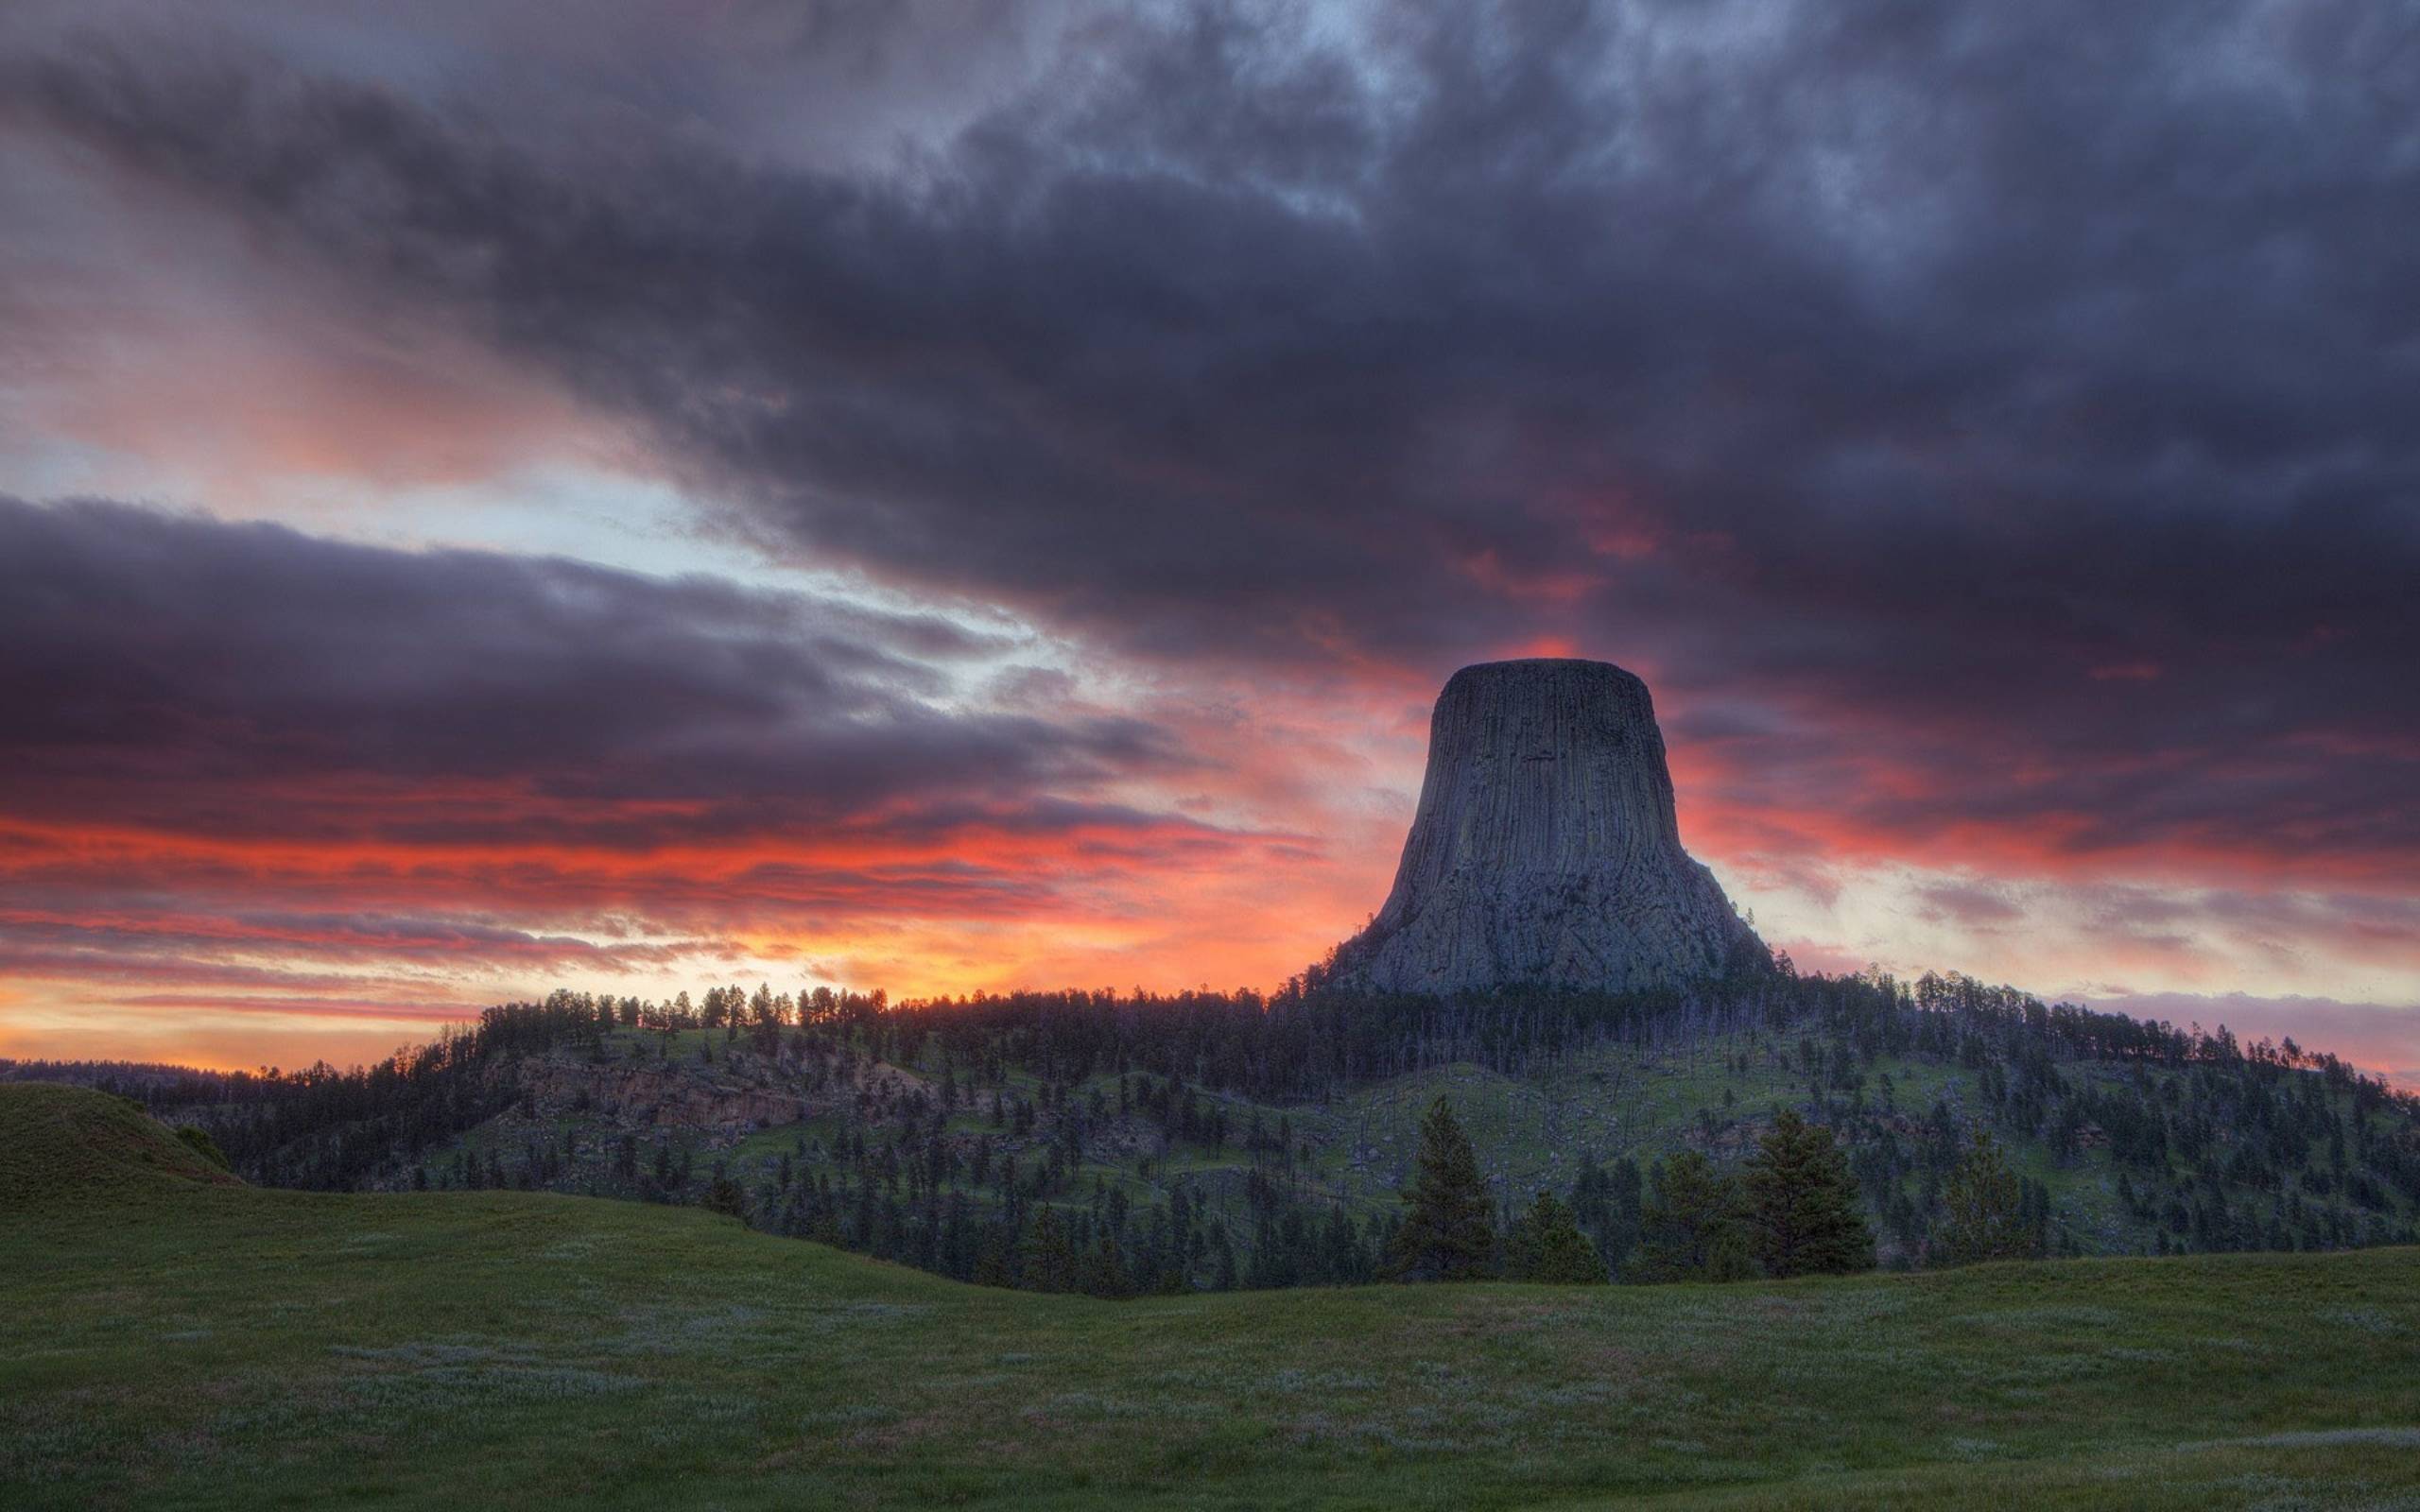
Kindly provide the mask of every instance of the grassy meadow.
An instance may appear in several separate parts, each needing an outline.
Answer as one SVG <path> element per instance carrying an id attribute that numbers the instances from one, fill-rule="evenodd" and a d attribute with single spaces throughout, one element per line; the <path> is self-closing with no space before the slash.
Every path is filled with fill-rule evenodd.
<path id="1" fill-rule="evenodd" d="M 628 1507 L 1589 1507 L 1645 1498 L 1661 1506 L 2420 1506 L 2420 1251 L 2029 1263 L 1916 1275 L 1673 1288 L 1399 1287 L 1187 1297 L 1120 1303 L 985 1290 L 748 1229 L 702 1211 L 538 1194 L 312 1194 L 229 1186 L 131 1107 L 93 1092 L 0 1087 L 0 1505 L 37 1507 L 479 1506 L 553 1498 Z"/>

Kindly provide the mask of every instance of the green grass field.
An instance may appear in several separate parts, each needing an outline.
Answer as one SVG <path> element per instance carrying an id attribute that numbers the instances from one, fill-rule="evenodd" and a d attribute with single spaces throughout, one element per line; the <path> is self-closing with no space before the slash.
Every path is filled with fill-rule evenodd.
<path id="1" fill-rule="evenodd" d="M 1591 1507 L 1637 1499 L 1667 1507 L 2420 1507 L 2420 1251 L 2088 1261 L 1728 1287 L 1556 1289 L 1502 1285 L 1231 1294 L 1119 1303 L 982 1290 L 747 1229 L 700 1211 L 543 1194 L 320 1195 L 229 1186 L 129 1106 L 88 1091 L 0 1086 L 0 1506 L 595 1505 L 646 1507 Z"/>

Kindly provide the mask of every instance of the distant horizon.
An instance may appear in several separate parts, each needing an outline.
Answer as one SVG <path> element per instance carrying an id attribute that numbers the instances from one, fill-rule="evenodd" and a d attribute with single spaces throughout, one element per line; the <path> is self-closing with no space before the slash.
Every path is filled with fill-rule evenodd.
<path id="1" fill-rule="evenodd" d="M 192 1060 L 163 1060 L 74 1055 L 0 1055 L 0 1066 L 60 1065 L 119 1065 L 144 1070 L 197 1072 L 215 1074 L 301 1071 L 321 1062 L 345 1073 L 372 1066 L 436 1040 L 445 1031 L 474 1028 L 487 1009 L 544 1002 L 554 990 L 580 991 L 573 988 L 504 997 L 458 1017 L 429 1021 L 425 1031 L 375 1054 L 346 1060 L 317 1059 L 289 1064 L 265 1061 L 213 1063 Z M 2145 1022 L 2164 1023 L 2177 1030 L 2210 1034 L 2232 1033 L 2241 1044 L 2293 1041 L 2308 1055 L 2333 1055 L 2365 1074 L 2375 1075 L 2395 1089 L 2420 1097 L 2420 1067 L 2397 1067 L 2375 1064 L 2327 1038 L 2325 1016 L 2300 1029 L 2266 1030 L 2221 1019 L 2210 1021 L 2156 1011 L 2142 1011 L 2028 993 L 2049 1006 L 2065 1004 L 2125 1015 Z M 862 995 L 883 994 L 892 1005 L 908 1008 L 971 1001 L 974 992 L 928 996 L 890 993 L 879 985 L 849 989 Z M 994 996 L 1107 992 L 1127 997 L 1138 989 L 1058 986 L 974 990 Z M 2250 1006 L 2256 1010 L 2268 1005 L 2240 994 L 2201 999 L 2178 996 L 2160 999 L 2189 1010 L 2200 1005 Z M 2289 1009 L 2345 1012 L 2349 1005 L 2315 1000 L 2288 1003 Z M 769 982 L 760 984 L 795 1002 L 804 995 Z M 1204 988 L 1139 989 L 1162 998 Z M 1231 997 L 1241 991 L 1262 992 L 1258 988 L 1208 988 Z M 2027 990 L 2017 984 L 1988 984 Z M 668 1003 L 668 998 L 642 1000 L 648 1003 Z M 726 982 L 710 986 L 749 986 Z M 632 994 L 612 994 L 615 1001 Z M 691 989 L 693 998 L 705 988 Z"/>
<path id="2" fill-rule="evenodd" d="M 701 980 L 887 986 L 915 998 L 1053 982 L 1268 989 L 1354 932 L 1383 902 L 1418 796 L 1430 701 L 1462 664 L 1541 654 L 1610 661 L 1647 680 L 1668 745 L 1682 838 L 1772 945 L 1812 971 L 1944 969 L 2131 1015 L 2299 1039 L 2373 1070 L 2420 1075 L 2420 439 L 2410 427 L 2420 237 L 2407 106 L 2354 13 L 2140 6 L 2089 24 L 2051 9 L 1630 8 L 1426 18 L 1340 2 L 1258 14 L 1066 5 L 844 8 L 705 26 L 636 0 L 561 21 L 529 4 L 182 9 L 137 0 L 22 0 L 0 28 L 0 1056 L 249 1066 L 364 1062 L 491 1004 L 571 988 L 659 999 Z"/>

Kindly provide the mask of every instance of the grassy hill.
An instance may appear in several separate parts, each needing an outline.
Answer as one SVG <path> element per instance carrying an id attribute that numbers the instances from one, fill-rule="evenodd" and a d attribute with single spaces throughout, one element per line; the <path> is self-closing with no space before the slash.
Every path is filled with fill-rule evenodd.
<path id="1" fill-rule="evenodd" d="M 642 1507 L 1592 1507 L 1645 1497 L 1663 1506 L 2409 1506 L 2420 1500 L 2420 1251 L 2079 1261 L 1715 1288 L 1366 1287 L 1104 1301 L 979 1288 L 749 1229 L 697 1210 L 519 1193 L 323 1194 L 222 1185 L 196 1167 L 164 1168 L 175 1143 L 101 1094 L 3 1086 L 0 1113 L 0 1504 L 32 1507 L 508 1504 L 540 1496 Z M 74 1169 L 74 1193 L 21 1201 L 26 1172 Z"/>
<path id="2" fill-rule="evenodd" d="M 60 1209 L 89 1209 L 98 1204 L 131 1204 L 197 1185 L 233 1185 L 237 1180 L 132 1103 L 122 1098 L 62 1086 L 31 1083 L 5 1088 L 0 1112 L 0 1211 L 48 1214 Z"/>

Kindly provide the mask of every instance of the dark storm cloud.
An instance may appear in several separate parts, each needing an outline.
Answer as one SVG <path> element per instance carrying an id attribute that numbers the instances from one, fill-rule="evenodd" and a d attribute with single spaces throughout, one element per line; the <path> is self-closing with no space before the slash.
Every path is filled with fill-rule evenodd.
<path id="1" fill-rule="evenodd" d="M 2057 819 L 2056 847 L 2340 848 L 2406 876 L 2420 844 L 2420 19 L 2394 7 L 2174 4 L 1529 7 L 1358 29 L 1296 11 L 1097 25 L 1030 89 L 890 175 L 801 169 L 640 120 L 573 150 L 493 94 L 437 99 L 232 52 L 198 66 L 153 48 L 95 46 L 22 60 L 6 76 L 10 119 L 237 215 L 273 246 L 350 268 L 367 292 L 435 311 L 652 427 L 667 453 L 736 501 L 744 525 L 788 549 L 1013 603 L 1096 640 L 1167 661 L 1314 669 L 1349 657 L 1430 671 L 1541 635 L 1648 667 L 1688 724 L 1764 730 L 1707 743 L 1754 773 L 1715 789 L 1724 802 L 1824 808 L 1894 834 Z M 709 720 L 748 700 L 746 678 L 687 691 Z M 709 762 L 743 788 L 757 770 L 746 749 Z"/>
<path id="2" fill-rule="evenodd" d="M 99 503 L 46 507 L 0 499 L 0 816 L 258 835 L 311 833 L 319 826 L 415 844 L 558 840 L 636 847 L 662 840 L 847 829 L 939 804 L 1046 824 L 1041 799 L 1070 827 L 1105 821 L 1056 791 L 1181 765 L 1159 731 L 1139 722 L 943 709 L 946 662 L 996 648 L 951 623 L 691 578 L 666 581 L 560 560 L 458 551 L 406 553 Z"/>

